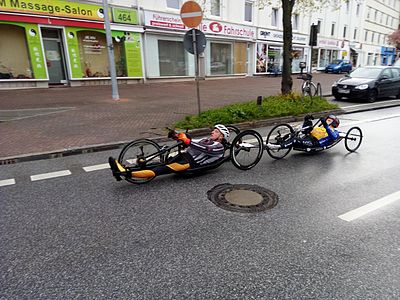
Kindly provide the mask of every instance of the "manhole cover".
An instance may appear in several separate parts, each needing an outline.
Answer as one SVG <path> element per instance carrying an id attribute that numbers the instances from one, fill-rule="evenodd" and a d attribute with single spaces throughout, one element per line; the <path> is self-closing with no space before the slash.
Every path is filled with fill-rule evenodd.
<path id="1" fill-rule="evenodd" d="M 231 184 L 227 183 L 216 186 L 207 192 L 208 198 L 216 205 L 224 209 L 237 212 L 258 212 L 273 208 L 278 203 L 278 197 L 276 193 L 262 187 L 256 185 L 242 184 Z"/>

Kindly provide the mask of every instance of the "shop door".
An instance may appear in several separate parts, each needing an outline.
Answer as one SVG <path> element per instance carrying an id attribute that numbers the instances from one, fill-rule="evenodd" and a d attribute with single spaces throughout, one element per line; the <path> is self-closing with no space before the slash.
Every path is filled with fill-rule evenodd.
<path id="1" fill-rule="evenodd" d="M 46 62 L 48 70 L 49 76 L 49 83 L 54 85 L 59 84 L 66 84 L 65 64 L 62 41 L 61 36 L 61 30 L 57 29 L 42 28 L 41 30 L 45 52 Z"/>

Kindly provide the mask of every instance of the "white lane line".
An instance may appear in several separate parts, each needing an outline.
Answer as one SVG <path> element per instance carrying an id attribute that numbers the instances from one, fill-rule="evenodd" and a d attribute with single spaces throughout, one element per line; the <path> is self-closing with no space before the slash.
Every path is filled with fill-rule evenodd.
<path id="1" fill-rule="evenodd" d="M 350 222 L 364 215 L 396 201 L 400 199 L 400 191 L 394 193 L 372 202 L 353 210 L 346 213 L 338 216 L 341 219 Z"/>
<path id="2" fill-rule="evenodd" d="M 360 107 L 363 106 L 374 105 L 371 103 L 363 103 L 365 104 L 360 104 L 345 106 L 344 108 Z M 384 104 L 391 103 L 391 102 L 396 103 L 400 102 L 397 98 L 396 100 L 386 100 L 384 103 Z"/>
<path id="3" fill-rule="evenodd" d="M 31 180 L 31 181 L 35 181 L 47 179 L 58 177 L 71 175 L 71 172 L 68 170 L 65 170 L 61 171 L 54 172 L 39 174 L 30 176 Z"/>
<path id="4" fill-rule="evenodd" d="M 5 180 L 0 180 L 0 186 L 5 186 L 12 185 L 16 183 L 15 179 L 7 179 Z"/>
<path id="5" fill-rule="evenodd" d="M 100 170 L 111 168 L 110 167 L 108 163 L 104 163 L 106 164 L 101 164 L 89 166 L 83 167 L 84 171 L 89 172 Z"/>

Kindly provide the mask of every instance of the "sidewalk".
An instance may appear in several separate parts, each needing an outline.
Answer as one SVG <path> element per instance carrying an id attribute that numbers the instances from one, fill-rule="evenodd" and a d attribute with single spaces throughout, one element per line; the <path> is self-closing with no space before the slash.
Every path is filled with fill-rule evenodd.
<path id="1" fill-rule="evenodd" d="M 190 114 L 197 114 L 197 103 L 195 82 L 193 80 L 184 82 L 152 83 L 119 86 L 120 101 L 113 101 L 111 95 L 111 86 L 79 87 L 64 87 L 45 89 L 14 90 L 0 91 L 0 118 L 5 122 L 0 122 L 0 164 L 12 163 L 20 161 L 116 148 L 120 144 L 138 138 L 151 138 L 165 136 L 164 128 Z M 256 99 L 258 95 L 265 96 L 280 93 L 281 77 L 247 77 L 230 79 L 208 79 L 200 82 L 201 109 L 205 110 L 236 102 L 244 102 Z M 330 94 L 331 84 L 342 75 L 316 73 L 313 81 L 321 83 L 324 96 Z M 293 76 L 293 90 L 298 91 L 302 81 Z"/>

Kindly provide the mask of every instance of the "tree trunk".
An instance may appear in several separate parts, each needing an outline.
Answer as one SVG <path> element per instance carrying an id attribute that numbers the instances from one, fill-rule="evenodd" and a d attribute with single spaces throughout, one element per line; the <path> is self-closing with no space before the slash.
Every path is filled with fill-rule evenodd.
<path id="1" fill-rule="evenodd" d="M 287 94 L 292 91 L 293 81 L 291 76 L 292 72 L 292 22 L 291 20 L 293 8 L 295 0 L 282 0 L 282 4 L 283 14 L 282 18 L 283 30 L 283 62 L 282 73 L 281 90 L 282 94 Z"/>

